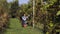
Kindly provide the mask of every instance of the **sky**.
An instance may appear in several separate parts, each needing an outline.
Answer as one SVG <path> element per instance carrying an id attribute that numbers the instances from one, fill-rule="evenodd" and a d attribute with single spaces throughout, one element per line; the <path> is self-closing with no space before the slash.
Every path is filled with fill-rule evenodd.
<path id="1" fill-rule="evenodd" d="M 26 4 L 30 1 L 28 0 L 18 0 L 19 5 L 24 4 Z M 8 3 L 15 1 L 16 0 L 7 0 Z"/>
<path id="2" fill-rule="evenodd" d="M 19 0 L 19 4 L 24 4 L 22 3 L 26 4 L 25 3 L 27 4 L 29 0 Z"/>

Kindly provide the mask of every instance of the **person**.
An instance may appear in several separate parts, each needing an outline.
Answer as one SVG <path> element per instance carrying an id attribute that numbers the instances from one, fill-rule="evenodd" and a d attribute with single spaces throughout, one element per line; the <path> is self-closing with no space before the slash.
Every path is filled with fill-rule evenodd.
<path id="1" fill-rule="evenodd" d="M 25 27 L 27 26 L 27 18 L 31 15 L 28 15 L 27 17 L 25 13 L 22 17 L 22 26 Z"/>

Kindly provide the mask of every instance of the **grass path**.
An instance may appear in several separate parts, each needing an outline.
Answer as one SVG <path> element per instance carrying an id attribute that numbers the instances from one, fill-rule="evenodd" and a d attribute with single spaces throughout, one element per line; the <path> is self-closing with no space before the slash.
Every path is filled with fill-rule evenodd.
<path id="1" fill-rule="evenodd" d="M 6 30 L 5 34 L 43 34 L 42 31 L 34 29 L 31 27 L 30 26 L 26 28 L 21 27 L 21 24 L 17 18 L 11 18 L 10 20 L 10 24 L 8 29 Z"/>

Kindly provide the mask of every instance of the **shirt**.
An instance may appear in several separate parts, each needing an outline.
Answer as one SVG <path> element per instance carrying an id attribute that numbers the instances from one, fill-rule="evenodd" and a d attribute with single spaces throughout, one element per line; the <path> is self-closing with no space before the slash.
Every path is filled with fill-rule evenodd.
<path id="1" fill-rule="evenodd" d="M 24 16 L 22 16 L 22 20 L 26 21 L 28 17 Z"/>
<path id="2" fill-rule="evenodd" d="M 26 16 L 22 16 L 22 20 L 26 21 L 27 19 L 30 15 Z"/>

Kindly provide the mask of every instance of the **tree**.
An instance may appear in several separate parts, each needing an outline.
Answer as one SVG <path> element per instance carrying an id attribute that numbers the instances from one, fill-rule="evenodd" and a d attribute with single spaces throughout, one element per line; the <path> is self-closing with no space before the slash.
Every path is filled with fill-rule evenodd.
<path id="1" fill-rule="evenodd" d="M 57 24 L 55 23 L 56 20 L 55 20 L 56 14 L 59 9 L 57 9 L 59 7 L 59 2 L 58 2 L 59 0 L 50 0 L 48 1 L 48 0 L 45 1 L 44 0 L 36 0 L 36 6 L 35 9 L 36 9 L 35 15 L 36 14 L 35 20 L 38 22 L 43 23 L 44 24 L 44 26 L 46 29 L 45 29 L 45 32 L 46 30 L 49 29 L 49 25 L 48 24 L 51 23 L 51 20 L 53 24 Z M 37 15 L 39 15 L 38 17 Z M 50 8 L 49 7 L 50 7 Z M 49 9 L 48 8 L 49 8 Z M 50 31 L 50 30 L 49 30 Z"/>
<path id="2" fill-rule="evenodd" d="M 10 12 L 11 11 L 10 13 L 12 17 L 16 17 L 17 12 L 19 7 L 18 5 L 18 1 L 15 1 L 12 3 L 11 4 Z"/>
<path id="3" fill-rule="evenodd" d="M 8 27 L 8 19 L 9 21 L 8 14 L 9 16 L 8 11 L 8 2 L 7 4 L 6 0 L 0 0 L 0 30 L 3 30 L 7 25 Z"/>

